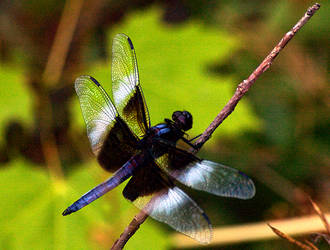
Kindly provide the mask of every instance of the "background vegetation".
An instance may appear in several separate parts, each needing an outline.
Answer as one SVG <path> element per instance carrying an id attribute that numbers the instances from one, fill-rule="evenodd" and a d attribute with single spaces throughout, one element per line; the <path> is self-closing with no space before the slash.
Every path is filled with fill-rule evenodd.
<path id="1" fill-rule="evenodd" d="M 73 86 L 75 78 L 83 74 L 90 74 L 100 81 L 107 90 L 111 93 L 111 42 L 116 33 L 125 33 L 131 37 L 137 53 L 141 81 L 153 124 L 160 122 L 175 110 L 187 109 L 195 116 L 191 136 L 201 133 L 208 125 L 232 95 L 237 84 L 251 73 L 287 30 L 291 28 L 313 2 L 292 0 L 288 1 L 209 1 L 161 0 L 107 1 L 77 0 L 9 1 L 0 1 L 0 80 L 0 249 L 108 249 L 138 211 L 120 195 L 124 184 L 76 214 L 63 218 L 61 212 L 82 194 L 109 176 L 98 166 L 91 152 L 77 98 Z M 313 211 L 307 200 L 307 193 L 325 210 L 329 209 L 330 170 L 329 145 L 329 88 L 328 84 L 329 64 L 329 1 L 324 1 L 320 10 L 296 36 L 279 56 L 269 71 L 259 79 L 233 113 L 218 129 L 198 155 L 242 170 L 255 180 L 257 191 L 255 198 L 245 201 L 217 197 L 204 193 L 186 190 L 208 214 L 214 227 L 305 215 Z M 173 231 L 163 224 L 148 219 L 127 245 L 127 249 L 162 249 L 174 247 L 168 237 Z M 290 247 L 285 241 L 277 240 L 227 246 L 220 249 L 281 249 Z M 55 39 L 63 36 L 64 40 L 60 40 L 58 51 L 53 46 Z M 64 24 L 60 33 L 56 31 L 62 17 Z M 65 50 L 65 38 L 71 40 L 70 33 L 72 37 L 69 48 Z"/>

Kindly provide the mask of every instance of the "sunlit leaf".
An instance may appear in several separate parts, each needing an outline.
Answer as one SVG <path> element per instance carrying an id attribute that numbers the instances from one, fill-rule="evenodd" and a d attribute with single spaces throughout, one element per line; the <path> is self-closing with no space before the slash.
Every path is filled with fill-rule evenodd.
<path id="1" fill-rule="evenodd" d="M 64 209 L 84 193 L 101 181 L 103 171 L 95 166 L 82 168 L 65 181 L 51 179 L 46 171 L 27 164 L 20 160 L 0 169 L 0 198 L 2 202 L 0 208 L 0 249 L 104 249 L 108 249 L 121 233 L 137 211 L 133 206 L 122 197 L 121 192 L 122 187 L 112 191 L 102 199 L 95 202 L 77 213 L 64 217 L 61 214 Z M 142 237 L 145 232 L 158 241 L 159 246 L 164 246 L 166 237 L 152 222 L 143 224 L 143 231 L 137 233 L 132 243 L 147 247 L 149 239 Z"/>
<path id="2" fill-rule="evenodd" d="M 2 142 L 4 129 L 11 121 L 17 121 L 24 124 L 31 124 L 33 120 L 32 105 L 32 97 L 30 89 L 28 87 L 24 77 L 24 72 L 21 68 L 13 67 L 6 65 L 0 64 L 0 100 L 1 98 L 0 107 L 0 142 Z"/>
<path id="3" fill-rule="evenodd" d="M 116 33 L 124 33 L 131 37 L 136 50 L 142 86 L 150 112 L 152 124 L 162 122 L 165 117 L 171 117 L 173 111 L 185 109 L 191 112 L 194 118 L 193 130 L 189 134 L 194 135 L 201 133 L 210 123 L 230 98 L 240 80 L 213 74 L 209 72 L 208 67 L 215 63 L 221 63 L 240 47 L 240 42 L 235 36 L 222 30 L 204 26 L 194 20 L 178 26 L 170 26 L 161 22 L 160 9 L 143 10 L 143 15 L 139 12 L 129 15 L 124 22 L 109 34 L 109 51 L 111 51 L 111 41 Z M 214 138 L 222 134 L 236 135 L 244 131 L 258 129 L 259 123 L 247 101 L 243 100 L 239 104 L 234 112 L 214 134 Z M 108 63 L 94 65 L 89 71 L 83 73 L 92 75 L 100 81 L 104 88 L 111 92 L 110 63 L 110 58 Z"/>

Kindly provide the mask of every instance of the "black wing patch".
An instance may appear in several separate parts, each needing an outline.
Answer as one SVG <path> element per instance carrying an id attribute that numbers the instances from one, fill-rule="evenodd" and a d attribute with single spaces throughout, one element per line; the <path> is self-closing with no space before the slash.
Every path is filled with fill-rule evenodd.
<path id="1" fill-rule="evenodd" d="M 138 143 L 138 139 L 134 136 L 124 121 L 118 116 L 113 126 L 109 132 L 98 155 L 98 161 L 102 167 L 108 171 L 114 172 L 118 169 L 124 164 L 134 155 L 139 151 L 136 148 Z"/>
<path id="2" fill-rule="evenodd" d="M 123 34 L 117 34 L 113 40 L 112 55 L 112 86 L 114 101 L 121 116 L 129 126 L 132 131 L 139 137 L 143 137 L 150 126 L 150 120 L 147 108 L 140 83 L 137 62 L 135 52 L 133 45 L 129 37 Z"/>
<path id="3" fill-rule="evenodd" d="M 79 76 L 75 82 L 75 87 L 80 103 L 81 108 L 87 129 L 87 133 L 93 152 L 97 156 L 101 166 L 110 171 L 115 171 L 123 165 L 130 157 L 136 153 L 136 145 L 138 140 L 125 123 L 120 117 L 110 98 L 97 80 L 90 76 Z"/>
<path id="4" fill-rule="evenodd" d="M 123 194 L 125 198 L 133 202 L 140 196 L 148 196 L 160 191 L 168 186 L 174 186 L 168 180 L 166 184 L 165 181 L 161 176 L 160 169 L 156 167 L 152 161 L 147 163 L 142 166 L 138 167 L 133 174 L 132 178 L 131 178 L 126 186 L 123 191 Z"/>
<path id="5" fill-rule="evenodd" d="M 149 161 L 136 170 L 122 193 L 127 199 L 131 201 L 139 208 L 156 220 L 166 223 L 174 229 L 187 235 L 203 243 L 210 243 L 212 236 L 212 226 L 207 216 L 199 206 L 179 188 L 173 185 L 164 172 L 153 161 Z"/>

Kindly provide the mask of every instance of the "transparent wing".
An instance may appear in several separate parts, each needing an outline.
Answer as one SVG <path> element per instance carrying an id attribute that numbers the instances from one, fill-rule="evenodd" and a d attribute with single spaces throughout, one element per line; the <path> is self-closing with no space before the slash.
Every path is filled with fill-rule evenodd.
<path id="1" fill-rule="evenodd" d="M 125 163 L 132 155 L 136 153 L 136 149 L 137 138 L 132 133 L 125 123 L 120 117 L 110 98 L 97 80 L 90 76 L 79 76 L 75 82 L 75 89 L 79 99 L 82 112 L 86 124 L 88 137 L 94 154 L 97 155 L 100 163 L 104 168 L 110 171 L 115 171 Z"/>
<path id="2" fill-rule="evenodd" d="M 243 199 L 247 199 L 252 198 L 255 194 L 255 187 L 253 181 L 243 173 L 235 169 L 207 160 L 202 160 L 183 150 L 173 147 L 169 147 L 168 152 L 156 160 L 160 167 L 171 176 L 180 182 L 192 188 L 208 192 L 220 196 L 231 197 Z"/>
<path id="3" fill-rule="evenodd" d="M 152 162 L 143 166 L 135 172 L 122 193 L 126 198 L 130 200 L 139 208 L 143 210 L 153 218 L 167 224 L 176 230 L 185 234 L 197 240 L 202 243 L 210 243 L 212 236 L 212 226 L 207 216 L 199 206 L 188 196 L 180 189 L 172 184 L 169 180 L 166 180 L 162 172 L 154 162 Z"/>
<path id="4" fill-rule="evenodd" d="M 114 100 L 117 109 L 121 116 L 136 135 L 140 137 L 144 136 L 146 131 L 150 126 L 150 121 L 148 112 L 141 87 L 139 81 L 139 76 L 137 62 L 134 47 L 129 37 L 123 34 L 117 34 L 113 40 L 112 55 L 112 88 Z"/>

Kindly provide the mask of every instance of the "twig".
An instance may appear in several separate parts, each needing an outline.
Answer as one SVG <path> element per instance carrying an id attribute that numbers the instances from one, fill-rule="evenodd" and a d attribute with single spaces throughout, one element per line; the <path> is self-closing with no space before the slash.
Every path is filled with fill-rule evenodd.
<path id="1" fill-rule="evenodd" d="M 42 78 L 43 83 L 48 87 L 48 85 L 52 85 L 58 82 L 61 76 L 68 52 L 69 48 L 78 20 L 83 3 L 83 0 L 67 0 L 62 14 L 50 52 Z M 41 143 L 43 152 L 47 166 L 50 171 L 52 178 L 58 177 L 59 178 L 63 178 L 60 159 L 54 133 L 51 131 L 49 117 L 52 117 L 52 110 L 50 101 L 48 96 L 45 94 L 42 101 L 43 109 L 41 110 L 43 119 L 42 120 L 40 135 Z"/>
<path id="2" fill-rule="evenodd" d="M 271 65 L 274 60 L 279 53 L 292 38 L 297 32 L 313 15 L 320 7 L 320 4 L 317 3 L 310 7 L 305 14 L 289 32 L 287 32 L 281 40 L 270 53 L 256 69 L 248 78 L 240 83 L 237 88 L 233 96 L 221 111 L 210 125 L 196 142 L 195 144 L 196 148 L 200 149 L 205 142 L 210 138 L 212 134 L 215 130 L 223 121 L 227 117 L 233 112 L 236 106 L 240 100 L 245 94 L 260 75 L 266 71 Z M 123 234 L 120 237 L 114 244 L 112 248 L 113 250 L 122 249 L 131 236 L 135 233 L 138 228 L 146 219 L 149 216 L 141 210 L 139 214 L 137 214 L 133 220 L 125 230 Z M 124 244 L 116 244 L 121 241 Z M 199 150 L 195 150 L 194 153 L 195 153 Z M 137 227 L 132 227 L 133 224 Z"/>
<path id="3" fill-rule="evenodd" d="M 288 235 L 282 232 L 274 227 L 272 227 L 269 223 L 268 225 L 272 230 L 272 231 L 280 237 L 297 246 L 302 249 L 309 250 L 314 249 L 316 248 L 311 248 L 310 246 L 306 245 L 301 242 L 296 240 Z"/>
<path id="4" fill-rule="evenodd" d="M 275 228 L 268 224 L 268 225 L 273 231 L 276 234 L 280 237 L 297 246 L 303 249 L 309 249 L 318 250 L 318 248 L 311 242 L 305 239 L 304 241 L 306 244 L 297 240 Z M 329 225 L 326 216 L 320 209 L 318 205 L 309 197 L 309 201 L 310 201 L 314 209 L 320 218 L 325 227 L 327 232 L 329 232 Z M 316 242 L 322 237 L 323 238 L 329 243 L 328 239 L 330 235 L 329 233 L 324 234 L 320 233 L 315 233 L 316 237 L 313 241 Z M 305 224 L 309 227 L 309 223 Z M 316 231 L 321 231 L 322 229 L 318 230 Z"/>
<path id="5" fill-rule="evenodd" d="M 43 80 L 51 85 L 56 84 L 60 78 L 62 73 L 69 49 L 73 36 L 80 14 L 84 1 L 82 0 L 67 0 L 59 23 L 51 50 L 49 56 L 43 76 Z"/>
<path id="6" fill-rule="evenodd" d="M 142 209 L 134 218 L 126 228 L 119 238 L 113 245 L 111 249 L 111 250 L 122 249 L 126 243 L 130 238 L 138 229 L 143 222 L 147 219 L 148 215 Z"/>
<path id="7" fill-rule="evenodd" d="M 196 142 L 197 148 L 201 148 L 203 144 L 207 141 L 215 130 L 223 121 L 227 117 L 233 112 L 237 104 L 250 88 L 259 76 L 263 73 L 269 68 L 276 57 L 279 53 L 307 21 L 311 18 L 316 11 L 320 8 L 320 4 L 316 3 L 311 7 L 309 8 L 305 14 L 290 31 L 286 33 L 280 41 L 263 61 L 247 79 L 242 81 L 238 86 L 233 96 L 221 111 L 210 125 L 204 132 L 200 138 Z"/>
<path id="8" fill-rule="evenodd" d="M 311 247 L 311 249 L 315 250 L 319 250 L 318 249 L 313 243 L 308 240 L 304 240 L 305 243 Z"/>
<path id="9" fill-rule="evenodd" d="M 329 223 L 326 218 L 324 213 L 321 210 L 317 204 L 310 198 L 309 199 L 314 209 L 319 216 L 323 223 L 326 229 L 328 235 L 330 235 L 330 227 Z"/>

